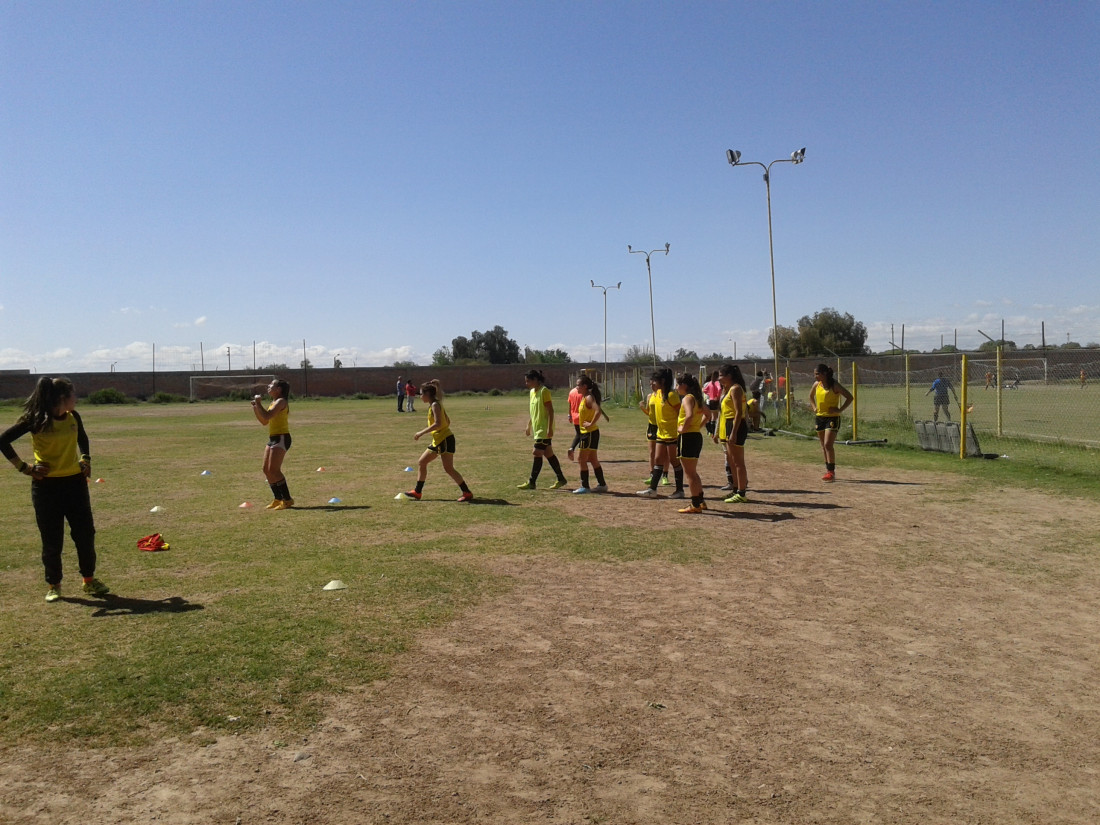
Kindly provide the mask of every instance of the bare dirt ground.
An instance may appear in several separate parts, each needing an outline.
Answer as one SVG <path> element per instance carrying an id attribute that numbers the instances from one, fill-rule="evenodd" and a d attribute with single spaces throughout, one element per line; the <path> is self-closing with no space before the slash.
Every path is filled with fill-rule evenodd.
<path id="1" fill-rule="evenodd" d="M 0 821 L 16 823 L 732 823 L 1091 823 L 1100 821 L 1100 585 L 1096 552 L 1100 505 L 1017 491 L 1000 496 L 971 493 L 962 479 L 921 474 L 841 470 L 841 481 L 823 486 L 811 468 L 754 464 L 754 504 L 714 506 L 702 516 L 677 516 L 674 503 L 609 496 L 562 499 L 570 515 L 645 525 L 658 511 L 705 526 L 716 553 L 708 563 L 581 563 L 541 557 L 510 557 L 488 561 L 493 571 L 513 577 L 516 587 L 423 637 L 387 680 L 329 701 L 327 719 L 306 737 L 285 744 L 266 734 L 168 741 L 143 749 L 75 750 L 22 749 L 0 752 Z"/>

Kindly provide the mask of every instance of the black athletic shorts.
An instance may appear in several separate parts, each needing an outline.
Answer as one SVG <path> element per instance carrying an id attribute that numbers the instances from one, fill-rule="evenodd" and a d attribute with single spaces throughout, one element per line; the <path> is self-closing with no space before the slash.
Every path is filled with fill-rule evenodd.
<path id="1" fill-rule="evenodd" d="M 658 424 L 650 423 L 647 427 L 647 431 L 646 436 L 649 441 L 657 441 Z"/>
<path id="2" fill-rule="evenodd" d="M 581 439 L 577 449 L 596 451 L 598 449 L 600 438 L 600 430 L 596 430 L 581 434 Z"/>
<path id="3" fill-rule="evenodd" d="M 551 439 L 548 438 L 544 439 L 536 439 L 532 448 L 536 451 L 544 451 L 551 448 Z"/>
<path id="4" fill-rule="evenodd" d="M 270 436 L 267 445 L 270 448 L 281 447 L 284 451 L 290 449 L 292 440 L 290 433 Z"/>
<path id="5" fill-rule="evenodd" d="M 442 443 L 429 445 L 427 449 L 440 455 L 445 453 L 454 454 L 456 451 L 456 440 L 454 434 L 450 434 Z"/>
<path id="6" fill-rule="evenodd" d="M 704 439 L 701 432 L 680 433 L 678 449 L 680 457 L 688 459 L 697 459 L 701 456 Z"/>
<path id="7" fill-rule="evenodd" d="M 820 416 L 815 416 L 815 425 L 818 432 L 829 430 L 839 431 L 840 427 L 840 416 Z"/>

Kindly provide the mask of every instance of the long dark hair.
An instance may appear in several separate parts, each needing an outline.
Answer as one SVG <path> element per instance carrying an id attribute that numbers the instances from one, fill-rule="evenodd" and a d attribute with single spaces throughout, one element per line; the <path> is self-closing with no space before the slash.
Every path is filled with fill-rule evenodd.
<path id="1" fill-rule="evenodd" d="M 38 433 L 52 426 L 52 411 L 64 400 L 72 396 L 75 391 L 72 381 L 64 377 L 51 378 L 42 376 L 37 383 L 35 389 L 23 405 L 24 412 L 20 419 L 20 423 L 26 423 L 32 433 Z"/>
<path id="2" fill-rule="evenodd" d="M 674 390 L 674 375 L 671 369 L 667 368 L 659 368 L 652 373 L 652 380 L 658 384 L 663 394 L 666 401 L 670 401 Z"/>
<path id="3" fill-rule="evenodd" d="M 546 381 L 543 372 L 533 369 L 524 374 L 526 379 L 536 381 L 541 385 L 546 386 Z"/>
<path id="4" fill-rule="evenodd" d="M 683 373 L 677 380 L 678 385 L 684 385 L 688 390 L 688 394 L 694 397 L 698 405 L 701 407 L 705 406 L 701 388 L 697 378 L 693 375 L 689 373 Z"/>
<path id="5" fill-rule="evenodd" d="M 834 377 L 834 370 L 827 365 L 822 363 L 815 368 L 815 372 L 821 376 L 819 381 L 826 390 L 832 390 L 835 384 Z"/>
<path id="6" fill-rule="evenodd" d="M 601 414 L 610 422 L 609 416 L 603 411 L 602 394 L 599 385 L 593 379 L 586 375 L 582 375 L 578 377 L 578 383 L 587 388 L 587 394 L 591 394 L 596 402 L 600 406 Z"/>
<path id="7" fill-rule="evenodd" d="M 739 366 L 731 363 L 726 363 L 719 369 L 719 374 L 729 377 L 733 383 L 739 385 L 743 391 L 747 391 L 746 383 Z"/>

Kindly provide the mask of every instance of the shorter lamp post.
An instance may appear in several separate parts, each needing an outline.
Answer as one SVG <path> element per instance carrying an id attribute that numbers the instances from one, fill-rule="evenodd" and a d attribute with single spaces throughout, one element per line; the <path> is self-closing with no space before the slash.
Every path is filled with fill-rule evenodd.
<path id="1" fill-rule="evenodd" d="M 607 335 L 607 290 L 612 289 L 620 290 L 621 286 L 621 281 L 614 286 L 605 286 L 596 284 L 590 278 L 590 284 L 592 288 L 600 289 L 603 291 L 604 317 L 604 373 L 602 377 L 602 381 L 606 382 L 608 366 Z"/>
<path id="2" fill-rule="evenodd" d="M 628 245 L 628 253 L 637 254 L 642 254 L 645 256 L 649 286 L 649 292 L 651 315 L 651 330 L 653 353 L 652 351 L 654 369 L 656 369 L 657 360 L 656 355 L 655 330 L 654 310 L 651 267 L 650 259 L 652 254 L 663 251 L 668 256 L 670 245 L 668 242 L 663 249 L 657 249 L 647 252 L 643 250 L 633 250 L 631 245 Z"/>

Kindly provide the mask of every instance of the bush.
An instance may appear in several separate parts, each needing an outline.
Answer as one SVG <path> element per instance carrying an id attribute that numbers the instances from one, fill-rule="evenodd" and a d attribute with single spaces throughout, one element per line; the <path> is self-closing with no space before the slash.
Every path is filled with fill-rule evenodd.
<path id="1" fill-rule="evenodd" d="M 184 403 L 188 402 L 188 398 L 183 396 L 164 392 L 157 392 L 149 402 L 159 404 L 180 403 Z"/>
<path id="2" fill-rule="evenodd" d="M 90 394 L 87 399 L 88 403 L 95 405 L 118 404 L 126 404 L 135 403 L 134 399 L 128 397 L 120 391 L 114 388 L 105 388 Z"/>

